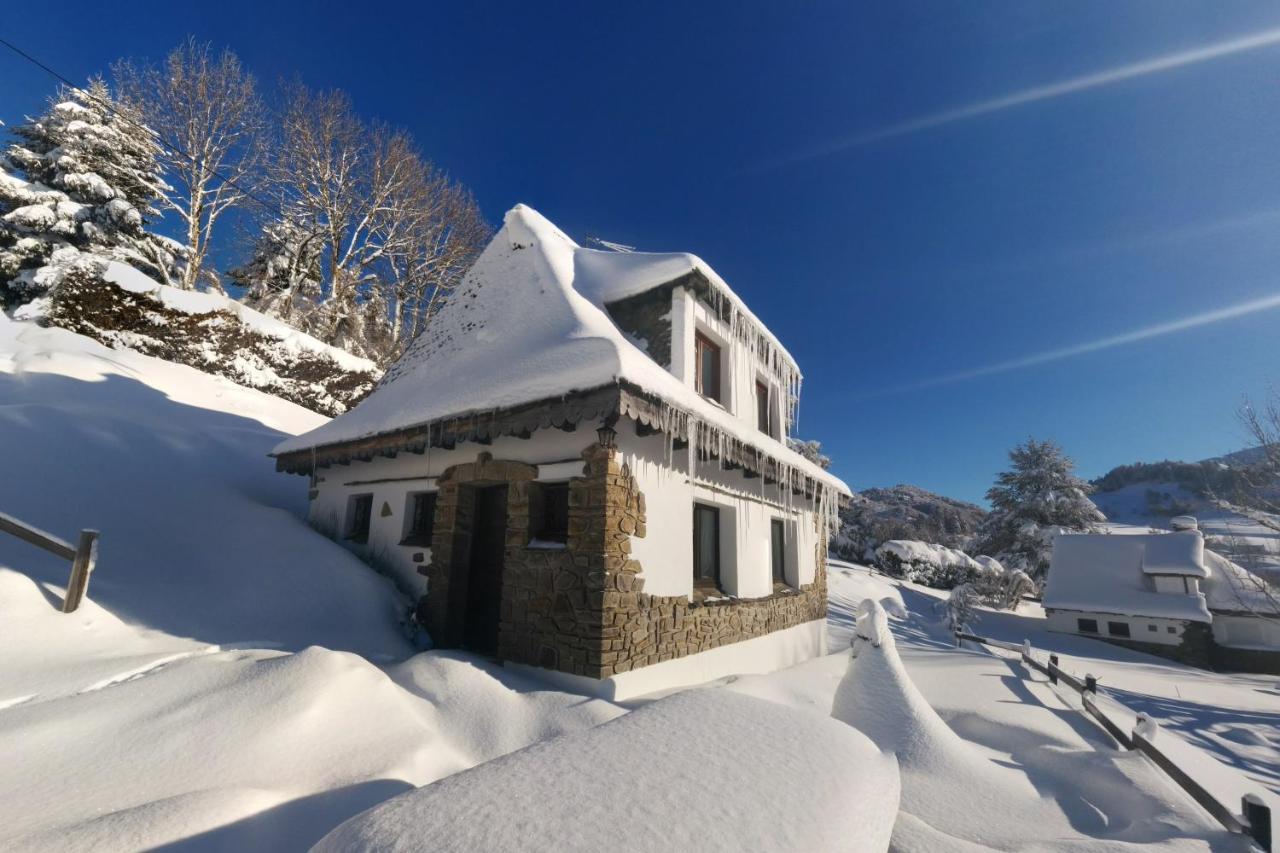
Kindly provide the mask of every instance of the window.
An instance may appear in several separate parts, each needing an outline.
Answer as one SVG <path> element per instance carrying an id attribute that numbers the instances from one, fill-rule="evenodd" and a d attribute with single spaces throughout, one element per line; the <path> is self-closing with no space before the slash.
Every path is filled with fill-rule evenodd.
<path id="1" fill-rule="evenodd" d="M 349 506 L 346 539 L 362 544 L 368 541 L 373 499 L 373 494 L 352 495 L 349 501 Z"/>
<path id="2" fill-rule="evenodd" d="M 1153 632 L 1157 631 L 1157 626 L 1153 624 L 1149 624 L 1148 623 L 1147 628 L 1149 632 Z"/>
<path id="3" fill-rule="evenodd" d="M 409 546 L 430 547 L 432 542 L 437 495 L 434 491 L 409 494 L 406 511 L 407 523 L 405 535 L 400 544 Z"/>
<path id="4" fill-rule="evenodd" d="M 715 507 L 703 504 L 694 504 L 693 513 L 693 550 L 694 586 L 706 589 L 720 589 L 720 511 Z"/>
<path id="5" fill-rule="evenodd" d="M 1171 634 L 1176 634 L 1177 630 L 1175 626 L 1167 626 L 1167 632 Z"/>
<path id="6" fill-rule="evenodd" d="M 1092 619 L 1078 619 L 1077 622 L 1079 632 L 1090 633 L 1098 633 L 1098 625 L 1096 620 Z"/>
<path id="7" fill-rule="evenodd" d="M 696 390 L 702 395 L 718 402 L 722 402 L 721 393 L 721 348 L 701 333 L 696 333 L 695 338 L 696 360 Z"/>
<path id="8" fill-rule="evenodd" d="M 758 429 L 768 435 L 773 435 L 770 412 L 769 389 L 765 383 L 756 381 L 756 397 Z"/>
<path id="9" fill-rule="evenodd" d="M 782 519 L 771 519 L 771 546 L 772 576 L 775 583 L 786 584 L 785 569 L 785 526 Z"/>
<path id="10" fill-rule="evenodd" d="M 531 539 L 547 543 L 567 543 L 568 533 L 568 505 L 569 487 L 568 483 L 533 483 L 530 492 L 530 529 Z"/>
<path id="11" fill-rule="evenodd" d="M 1130 631 L 1130 627 L 1127 623 L 1110 621 L 1108 623 L 1108 631 L 1111 636 L 1127 638 L 1131 636 Z"/>

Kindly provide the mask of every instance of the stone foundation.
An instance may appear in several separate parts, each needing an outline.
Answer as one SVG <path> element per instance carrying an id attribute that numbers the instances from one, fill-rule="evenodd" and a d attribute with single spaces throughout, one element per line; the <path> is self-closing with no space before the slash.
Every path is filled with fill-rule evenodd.
<path id="1" fill-rule="evenodd" d="M 599 679 L 763 635 L 826 617 L 825 553 L 819 553 L 815 581 L 798 589 L 784 588 L 765 598 L 691 601 L 688 596 L 653 596 L 645 593 L 642 566 L 631 557 L 631 538 L 646 536 L 645 498 L 615 449 L 594 444 L 583 450 L 584 474 L 569 481 L 569 538 L 564 549 L 529 549 L 530 491 L 538 489 L 533 466 L 493 460 L 484 452 L 475 462 L 452 467 L 441 474 L 431 564 L 421 570 L 430 582 L 418 612 L 441 646 L 457 645 L 461 634 L 469 553 L 470 485 L 508 484 L 508 515 L 498 645 L 500 659 Z"/>

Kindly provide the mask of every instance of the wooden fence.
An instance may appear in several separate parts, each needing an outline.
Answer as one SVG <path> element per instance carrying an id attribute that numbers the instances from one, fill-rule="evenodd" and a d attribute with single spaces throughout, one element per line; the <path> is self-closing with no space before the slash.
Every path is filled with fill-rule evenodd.
<path id="1" fill-rule="evenodd" d="M 1140 751 L 1230 832 L 1248 835 L 1265 853 L 1272 853 L 1271 810 L 1258 795 L 1251 794 L 1243 796 L 1241 814 L 1237 816 L 1189 773 L 1156 747 L 1149 736 L 1143 733 L 1140 714 L 1140 725 L 1131 733 L 1125 731 L 1097 705 L 1097 678 L 1088 674 L 1083 680 L 1061 669 L 1056 654 L 1050 654 L 1047 665 L 1033 657 L 1029 641 L 1020 645 L 986 638 L 965 632 L 955 632 L 957 644 L 964 640 L 1019 653 L 1023 663 L 1046 676 L 1052 684 L 1064 684 L 1080 694 L 1085 712 L 1092 717 L 1125 749 Z"/>
<path id="2" fill-rule="evenodd" d="M 0 532 L 8 533 L 22 540 L 71 562 L 71 571 L 61 612 L 70 613 L 77 609 L 86 595 L 90 576 L 96 564 L 98 549 L 99 532 L 95 530 L 82 530 L 77 543 L 74 547 L 67 542 L 0 512 Z"/>

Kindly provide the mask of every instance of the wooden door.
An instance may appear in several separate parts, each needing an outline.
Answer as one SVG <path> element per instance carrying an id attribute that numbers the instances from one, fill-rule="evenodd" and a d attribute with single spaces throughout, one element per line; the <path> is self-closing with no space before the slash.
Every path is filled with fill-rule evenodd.
<path id="1" fill-rule="evenodd" d="M 507 519 L 507 485 L 477 488 L 475 499 L 475 510 L 471 541 L 464 634 L 464 643 L 467 648 L 487 654 L 494 654 L 497 650 Z"/>

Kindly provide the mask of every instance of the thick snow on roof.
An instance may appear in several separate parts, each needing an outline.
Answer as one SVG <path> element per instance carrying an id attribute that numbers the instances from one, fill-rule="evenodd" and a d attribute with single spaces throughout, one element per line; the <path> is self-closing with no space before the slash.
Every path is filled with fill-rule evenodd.
<path id="1" fill-rule="evenodd" d="M 279 454 L 350 441 L 473 413 L 505 408 L 627 381 L 653 394 L 706 423 L 847 494 L 846 484 L 780 443 L 703 399 L 629 341 L 603 308 L 603 301 L 649 286 L 669 273 L 679 276 L 692 256 L 639 256 L 652 262 L 630 261 L 635 255 L 583 249 L 542 215 L 519 204 L 507 213 L 502 227 L 425 333 L 388 372 L 381 385 L 354 409 L 311 432 L 282 442 L 273 452 Z"/>
<path id="2" fill-rule="evenodd" d="M 1209 576 L 1201 585 L 1211 611 L 1240 611 L 1262 615 L 1280 615 L 1280 610 L 1275 593 L 1271 592 L 1263 579 L 1219 554 L 1206 550 L 1204 556 L 1206 566 L 1209 570 Z"/>
<path id="3" fill-rule="evenodd" d="M 662 850 L 881 851 L 886 849 L 898 810 L 898 771 L 893 757 L 881 753 L 864 735 L 828 716 L 722 690 L 693 690 L 657 701 L 602 726 L 538 744 L 382 803 L 331 831 L 313 851 L 417 851 L 653 851 Z"/>
<path id="4" fill-rule="evenodd" d="M 794 359 L 781 343 L 749 309 L 716 272 L 698 256 L 688 253 L 613 252 L 579 247 L 575 253 L 575 288 L 599 305 L 604 305 L 642 293 L 675 280 L 692 272 L 698 272 L 726 299 L 758 328 L 759 332 L 794 365 Z"/>
<path id="5" fill-rule="evenodd" d="M 1204 594 L 1157 593 L 1148 574 L 1176 574 L 1204 577 L 1206 573 L 1202 561 L 1203 541 L 1198 532 L 1189 531 L 1164 534 L 1119 535 L 1111 534 L 1063 534 L 1055 538 L 1052 559 L 1043 601 L 1045 608 L 1089 611 L 1203 621 L 1210 619 Z"/>

